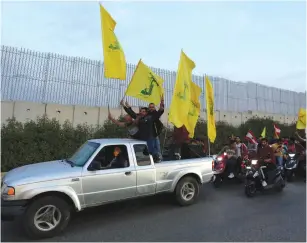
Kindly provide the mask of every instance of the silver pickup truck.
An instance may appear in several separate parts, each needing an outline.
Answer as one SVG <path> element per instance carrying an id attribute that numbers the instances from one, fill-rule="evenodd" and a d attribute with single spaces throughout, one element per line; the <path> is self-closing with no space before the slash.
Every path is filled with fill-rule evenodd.
<path id="1" fill-rule="evenodd" d="M 32 164 L 13 169 L 4 176 L 1 185 L 2 202 L 1 211 L 2 220 L 11 220 L 21 215 L 26 234 L 33 239 L 52 237 L 64 230 L 70 219 L 71 213 L 80 211 L 86 208 L 127 199 L 142 197 L 164 192 L 173 194 L 179 205 L 184 206 L 193 204 L 197 199 L 200 191 L 200 187 L 204 182 L 209 181 L 212 174 L 212 158 L 204 158 L 161 162 L 155 164 L 147 149 L 146 142 L 130 139 L 94 139 L 86 142 L 68 159 Z"/>

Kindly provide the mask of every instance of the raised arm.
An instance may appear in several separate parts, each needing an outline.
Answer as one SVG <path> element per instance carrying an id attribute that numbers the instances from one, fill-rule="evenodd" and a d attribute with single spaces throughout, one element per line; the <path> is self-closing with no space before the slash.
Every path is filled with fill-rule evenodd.
<path id="1" fill-rule="evenodd" d="M 164 102 L 164 97 L 162 96 L 161 98 L 160 107 L 158 111 L 154 113 L 154 115 L 153 119 L 156 120 L 157 120 L 163 115 L 164 111 L 164 105 L 165 107 Z"/>
<path id="2" fill-rule="evenodd" d="M 295 133 L 299 141 L 300 140 L 302 142 L 306 142 L 306 139 L 302 138 L 296 130 L 296 133 Z"/>
<path id="3" fill-rule="evenodd" d="M 134 119 L 136 119 L 137 115 L 132 109 L 130 105 L 129 105 L 127 101 L 126 100 L 125 105 L 123 100 L 122 99 L 120 103 L 121 105 L 124 109 L 126 113 L 132 117 Z"/>
<path id="4" fill-rule="evenodd" d="M 115 124 L 121 127 L 126 127 L 126 124 L 123 122 L 121 122 L 117 120 L 112 117 L 110 111 L 108 116 L 109 120 L 110 120 Z"/>

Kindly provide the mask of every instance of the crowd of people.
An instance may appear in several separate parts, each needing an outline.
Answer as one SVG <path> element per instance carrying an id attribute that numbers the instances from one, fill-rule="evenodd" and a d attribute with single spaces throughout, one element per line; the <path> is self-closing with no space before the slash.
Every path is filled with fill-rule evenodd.
<path id="1" fill-rule="evenodd" d="M 306 139 L 301 137 L 297 132 L 296 135 L 297 139 L 293 138 L 283 138 L 273 139 L 269 141 L 265 138 L 260 137 L 258 140 L 258 144 L 246 144 L 242 142 L 239 136 L 229 136 L 228 139 L 229 143 L 224 147 L 222 149 L 219 154 L 226 152 L 234 159 L 228 159 L 228 165 L 230 172 L 234 170 L 236 164 L 246 158 L 253 153 L 259 157 L 265 158 L 265 161 L 274 163 L 278 166 L 282 166 L 283 162 L 287 157 L 288 153 L 297 153 L 305 154 L 306 146 Z M 150 103 L 148 107 L 140 107 L 138 114 L 133 110 L 127 101 L 121 100 L 120 104 L 127 114 L 124 117 L 122 122 L 112 117 L 110 110 L 108 116 L 110 120 L 119 126 L 126 127 L 129 135 L 132 138 L 146 141 L 148 147 L 148 151 L 153 157 L 155 162 L 158 162 L 162 160 L 162 156 L 159 136 L 163 129 L 163 125 L 160 119 L 164 112 L 164 99 L 162 96 L 159 108 L 157 111 L 154 103 Z M 174 128 L 173 137 L 173 142 L 175 146 L 174 153 L 178 158 L 181 158 L 181 148 L 189 139 L 188 133 L 184 126 L 180 128 Z M 230 178 L 234 176 L 233 172 L 229 173 Z"/>
<path id="2" fill-rule="evenodd" d="M 289 138 L 283 138 L 271 139 L 270 141 L 266 138 L 259 137 L 257 144 L 253 144 L 249 143 L 247 145 L 241 142 L 240 137 L 236 136 L 228 136 L 229 144 L 228 144 L 222 148 L 218 155 L 219 156 L 224 153 L 227 153 L 228 158 L 227 161 L 227 165 L 229 173 L 229 178 L 233 178 L 235 175 L 236 165 L 241 164 L 242 160 L 253 157 L 263 159 L 263 162 L 273 164 L 279 167 L 282 167 L 284 162 L 287 158 L 289 153 L 297 153 L 301 155 L 301 159 L 305 158 L 306 143 L 306 139 L 302 138 L 297 133 L 297 140 L 293 137 Z"/>

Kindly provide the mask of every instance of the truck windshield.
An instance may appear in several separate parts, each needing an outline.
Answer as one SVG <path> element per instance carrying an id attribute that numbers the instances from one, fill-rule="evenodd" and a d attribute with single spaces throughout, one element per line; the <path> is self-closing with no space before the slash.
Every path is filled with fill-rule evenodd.
<path id="1" fill-rule="evenodd" d="M 97 149 L 100 145 L 99 143 L 90 142 L 86 142 L 73 154 L 71 158 L 69 158 L 69 161 L 74 162 L 72 163 L 76 166 L 83 166 Z"/>

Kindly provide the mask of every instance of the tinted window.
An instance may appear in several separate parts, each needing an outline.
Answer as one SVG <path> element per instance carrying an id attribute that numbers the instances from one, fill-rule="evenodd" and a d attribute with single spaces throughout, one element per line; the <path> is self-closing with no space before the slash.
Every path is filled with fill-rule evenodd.
<path id="1" fill-rule="evenodd" d="M 134 150 L 138 166 L 146 166 L 151 165 L 151 162 L 147 147 L 148 146 L 141 144 L 143 145 L 134 145 Z"/>
<path id="2" fill-rule="evenodd" d="M 68 159 L 73 162 L 76 166 L 83 166 L 93 154 L 97 149 L 100 145 L 99 143 L 89 142 L 87 142 L 81 146 L 72 156 L 72 157 Z"/>

